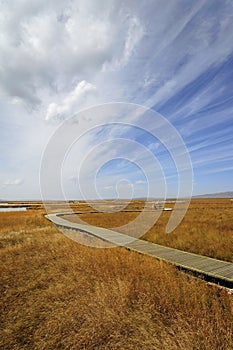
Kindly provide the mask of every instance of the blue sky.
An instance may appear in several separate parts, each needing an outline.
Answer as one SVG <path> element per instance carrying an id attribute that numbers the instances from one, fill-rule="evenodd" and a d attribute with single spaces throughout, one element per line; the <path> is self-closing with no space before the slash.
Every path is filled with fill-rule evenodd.
<path id="1" fill-rule="evenodd" d="M 89 198 L 140 197 L 148 195 L 159 197 L 178 196 L 178 186 L 190 193 L 190 179 L 181 176 L 183 184 L 179 184 L 179 171 L 184 171 L 185 159 L 177 171 L 176 157 L 184 151 L 176 145 L 176 132 L 181 138 L 191 160 L 193 172 L 192 183 L 193 195 L 233 190 L 233 36 L 233 2 L 226 0 L 204 0 L 192 1 L 182 0 L 154 1 L 84 0 L 39 0 L 35 2 L 14 0 L 0 2 L 0 136 L 1 144 L 0 199 L 40 199 L 40 169 L 42 156 L 47 150 L 46 146 L 58 132 L 60 139 L 64 138 L 65 156 L 60 180 L 67 198 L 91 197 Z M 59 198 L 56 188 L 52 186 L 54 173 L 46 173 L 51 189 L 50 198 Z M 80 138 L 70 145 L 67 130 L 71 133 L 76 130 Z M 49 158 L 52 164 L 59 155 L 55 151 Z M 137 105 L 143 106 L 145 112 L 138 115 Z M 86 125 L 88 121 L 94 120 L 87 132 Z M 125 103 L 125 108 L 117 106 L 116 102 Z M 129 116 L 127 104 L 133 106 Z M 139 122 L 141 129 L 136 128 Z"/>

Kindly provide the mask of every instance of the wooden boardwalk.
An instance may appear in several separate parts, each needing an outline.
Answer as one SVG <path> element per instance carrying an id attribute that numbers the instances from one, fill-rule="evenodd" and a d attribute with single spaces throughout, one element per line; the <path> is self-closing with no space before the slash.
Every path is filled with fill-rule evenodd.
<path id="1" fill-rule="evenodd" d="M 45 215 L 48 219 L 58 226 L 83 232 L 102 240 L 106 241 L 118 246 L 123 246 L 128 249 L 151 256 L 170 263 L 182 269 L 192 272 L 197 275 L 201 275 L 208 280 L 230 288 L 233 288 L 233 265 L 232 263 L 219 260 L 171 248 L 145 241 L 114 231 L 104 228 L 75 223 L 65 219 L 62 216 L 72 213 L 55 214 Z"/>

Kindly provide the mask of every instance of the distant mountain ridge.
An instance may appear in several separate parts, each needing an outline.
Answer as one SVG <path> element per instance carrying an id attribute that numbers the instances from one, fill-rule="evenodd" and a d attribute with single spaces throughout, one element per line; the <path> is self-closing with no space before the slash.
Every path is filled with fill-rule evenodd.
<path id="1" fill-rule="evenodd" d="M 205 194 L 201 195 L 193 196 L 193 198 L 233 198 L 233 191 L 228 191 L 226 192 L 222 192 L 209 194 Z"/>

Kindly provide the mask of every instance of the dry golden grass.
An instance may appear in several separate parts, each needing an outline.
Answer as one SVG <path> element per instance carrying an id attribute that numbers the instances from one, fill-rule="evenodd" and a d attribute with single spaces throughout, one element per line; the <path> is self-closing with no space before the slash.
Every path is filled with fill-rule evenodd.
<path id="1" fill-rule="evenodd" d="M 233 222 L 232 218 L 233 206 L 229 199 L 193 199 L 191 204 L 181 224 L 170 234 L 165 234 L 165 229 L 171 212 L 163 212 L 156 223 L 142 238 L 149 241 L 174 248 L 233 262 Z M 124 233 L 133 235 L 133 232 L 127 232 L 127 227 L 125 230 L 119 229 L 119 226 L 125 225 L 135 219 L 141 213 L 135 212 L 117 212 L 115 213 L 99 213 L 83 214 L 79 217 L 88 223 L 92 225 L 111 228 Z M 136 209 L 141 208 L 142 203 L 138 202 L 134 202 L 129 209 Z M 74 221 L 79 221 L 78 216 L 67 216 L 67 219 Z M 154 215 L 153 211 L 145 215 Z M 133 229 L 137 232 L 138 226 Z"/>
<path id="2" fill-rule="evenodd" d="M 209 285 L 202 281 L 178 271 L 173 267 L 150 258 L 121 248 L 107 249 L 89 248 L 78 244 L 65 237 L 42 216 L 42 212 L 31 211 L 26 213 L 0 213 L 0 231 L 2 239 L 1 260 L 2 264 L 1 275 L 1 297 L 2 319 L 1 347 L 5 350 L 31 349 L 35 350 L 64 349 L 74 350 L 83 349 L 121 349 L 212 350 L 230 350 L 232 346 L 232 322 L 233 300 L 226 290 Z"/>

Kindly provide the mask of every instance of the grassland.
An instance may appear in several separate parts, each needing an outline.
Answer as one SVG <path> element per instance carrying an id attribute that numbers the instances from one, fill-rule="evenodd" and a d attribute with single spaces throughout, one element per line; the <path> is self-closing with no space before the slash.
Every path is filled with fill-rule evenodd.
<path id="1" fill-rule="evenodd" d="M 76 350 L 81 349 L 121 349 L 210 350 L 232 350 L 232 336 L 233 326 L 232 321 L 233 303 L 232 296 L 224 290 L 178 271 L 173 267 L 150 258 L 121 248 L 107 249 L 92 248 L 80 245 L 65 237 L 50 223 L 43 216 L 43 211 L 33 211 L 13 213 L 0 213 L 1 255 L 1 312 L 2 316 L 1 325 L 2 332 L 0 346 L 5 350 L 31 349 L 35 350 L 64 349 Z"/>
<path id="2" fill-rule="evenodd" d="M 163 211 L 156 224 L 141 238 L 159 244 L 219 259 L 233 262 L 233 222 L 232 218 L 233 208 L 233 203 L 228 199 L 193 199 L 187 212 L 181 224 L 170 234 L 165 233 L 166 226 L 171 212 Z M 117 231 L 129 234 L 126 229 L 120 227 L 132 221 L 141 213 L 137 212 L 116 212 L 114 213 L 94 213 L 81 215 L 80 218 L 87 223 L 94 225 L 108 228 L 112 228 Z M 143 202 L 134 202 L 126 209 L 136 210 L 143 207 Z M 72 221 L 79 221 L 79 217 L 74 215 L 66 217 Z M 155 214 L 152 212 L 146 215 L 150 216 Z M 135 226 L 134 230 L 138 231 L 138 226 Z"/>

